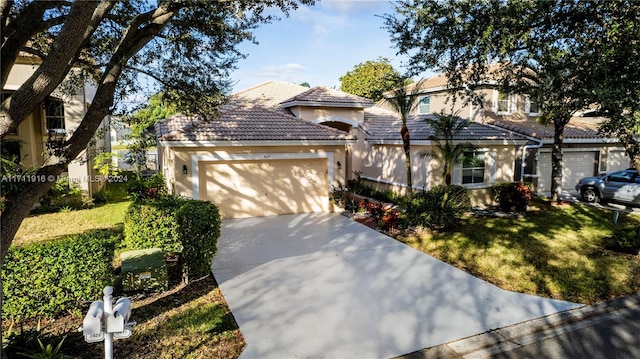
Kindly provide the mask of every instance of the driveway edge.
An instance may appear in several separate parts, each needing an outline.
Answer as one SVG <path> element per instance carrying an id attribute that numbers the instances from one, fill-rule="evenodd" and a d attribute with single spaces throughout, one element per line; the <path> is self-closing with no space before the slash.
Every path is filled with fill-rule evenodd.
<path id="1" fill-rule="evenodd" d="M 640 307 L 640 294 L 628 296 L 614 299 L 588 306 L 584 306 L 489 331 L 483 333 L 396 357 L 396 359 L 423 359 L 484 358 L 554 337 L 558 335 L 585 327 L 608 319 L 618 311 L 633 308 Z"/>

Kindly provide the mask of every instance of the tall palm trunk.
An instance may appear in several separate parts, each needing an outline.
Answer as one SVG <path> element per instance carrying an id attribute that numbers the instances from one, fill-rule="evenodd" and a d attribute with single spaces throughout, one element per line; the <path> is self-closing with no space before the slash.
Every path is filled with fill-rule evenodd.
<path id="1" fill-rule="evenodd" d="M 407 196 L 409 200 L 412 200 L 413 189 L 412 182 L 411 153 L 410 155 L 410 136 L 409 131 L 406 124 L 406 119 L 407 118 L 403 119 L 403 124 L 401 129 L 401 133 L 403 141 L 403 147 L 405 156 L 405 160 L 407 183 Z"/>

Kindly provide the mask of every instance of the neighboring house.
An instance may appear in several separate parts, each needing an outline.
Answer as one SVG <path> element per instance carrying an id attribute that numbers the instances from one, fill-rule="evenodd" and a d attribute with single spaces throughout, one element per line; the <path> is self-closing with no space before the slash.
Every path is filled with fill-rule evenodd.
<path id="1" fill-rule="evenodd" d="M 453 103 L 448 99 L 447 78 L 441 75 L 423 80 L 417 90 L 413 84 L 408 90 L 417 92 L 419 96 L 415 114 L 446 113 L 456 113 L 461 117 L 479 123 L 489 124 L 515 132 L 531 139 L 530 143 L 518 149 L 521 157 L 524 153 L 524 160 L 515 162 L 515 179 L 532 183 L 537 193 L 546 195 L 550 194 L 551 184 L 551 155 L 554 131 L 553 125 L 543 126 L 535 120 L 541 113 L 540 105 L 526 96 L 501 93 L 496 84 L 488 83 L 477 91 L 477 95 L 483 98 L 484 106 L 468 104 L 463 99 Z M 562 186 L 564 191 L 573 193 L 575 184 L 583 177 L 598 175 L 615 170 L 627 168 L 631 165 L 630 160 L 623 147 L 617 140 L 603 136 L 598 133 L 598 124 L 603 118 L 589 117 L 589 112 L 576 114 L 565 127 L 563 153 L 563 175 Z M 390 108 L 383 98 L 376 106 Z"/>
<path id="2" fill-rule="evenodd" d="M 15 133 L 7 135 L 3 140 L 3 152 L 9 153 L 21 159 L 25 167 L 41 167 L 49 158 L 46 144 L 52 141 L 59 141 L 70 137 L 74 130 L 79 125 L 92 101 L 95 94 L 95 87 L 86 82 L 75 94 L 54 93 L 46 99 L 40 108 L 29 115 L 27 119 L 20 123 Z M 76 160 L 72 161 L 63 175 L 91 195 L 104 186 L 104 181 L 93 168 L 95 156 L 101 152 L 107 152 L 111 151 L 109 136 L 109 118 L 105 117 L 98 131 L 103 133 L 103 136 L 96 136 L 95 142 L 89 144 Z M 17 90 L 35 71 L 38 65 L 36 58 L 29 56 L 21 56 L 12 68 L 5 86 L 2 90 L 2 100 L 13 91 Z"/>
<path id="3" fill-rule="evenodd" d="M 325 211 L 330 210 L 329 195 L 331 189 L 344 184 L 358 174 L 376 187 L 400 190 L 406 186 L 399 117 L 393 112 L 374 106 L 371 100 L 322 87 L 308 88 L 287 83 L 271 81 L 231 95 L 228 103 L 222 107 L 217 118 L 203 119 L 177 115 L 159 122 L 156 126 L 160 167 L 172 193 L 194 198 L 210 200 L 218 205 L 224 218 L 228 218 Z M 475 143 L 477 151 L 468 154 L 478 159 L 473 167 L 457 166 L 453 179 L 470 189 L 474 205 L 486 205 L 494 202 L 489 187 L 494 183 L 514 181 L 515 165 L 521 157 L 519 151 L 533 140 L 509 130 L 486 124 L 475 123 L 462 132 L 455 140 Z M 437 160 L 420 158 L 420 152 L 433 151 L 434 139 L 424 120 L 426 115 L 415 115 L 408 120 L 412 133 L 414 184 L 417 188 L 429 188 L 442 182 L 442 170 Z"/>
<path id="4" fill-rule="evenodd" d="M 309 88 L 281 82 L 268 82 L 230 96 L 229 103 L 221 108 L 219 117 L 200 119 L 179 115 L 160 121 L 156 126 L 160 167 L 172 193 L 198 199 L 210 200 L 219 206 L 223 218 L 229 218 L 330 211 L 329 195 L 331 188 L 347 180 L 348 145 L 355 142 L 355 137 L 346 132 L 314 122 L 325 120 L 335 124 L 344 121 L 352 125 L 363 117 L 362 106 L 372 106 L 371 101 L 324 88 Z M 297 118 L 293 113 L 303 116 Z"/>

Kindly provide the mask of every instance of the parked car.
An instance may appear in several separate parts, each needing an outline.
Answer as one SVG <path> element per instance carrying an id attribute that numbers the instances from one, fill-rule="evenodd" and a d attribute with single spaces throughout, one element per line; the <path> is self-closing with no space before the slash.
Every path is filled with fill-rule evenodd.
<path id="1" fill-rule="evenodd" d="M 613 200 L 633 204 L 640 204 L 640 175 L 636 169 L 629 169 L 612 172 L 599 177 L 587 177 L 580 180 L 575 188 L 581 195 L 584 201 L 595 203 L 601 200 Z"/>

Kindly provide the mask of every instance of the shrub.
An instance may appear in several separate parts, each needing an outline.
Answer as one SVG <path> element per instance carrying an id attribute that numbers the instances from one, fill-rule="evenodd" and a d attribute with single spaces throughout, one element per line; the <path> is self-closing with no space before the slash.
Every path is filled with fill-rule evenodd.
<path id="1" fill-rule="evenodd" d="M 70 182 L 66 179 L 61 179 L 56 182 L 40 200 L 40 209 L 36 211 L 41 213 L 46 212 L 54 212 L 59 210 L 62 208 L 69 208 L 75 210 L 85 208 L 89 203 L 86 193 L 75 184 Z"/>
<path id="2" fill-rule="evenodd" d="M 185 276 L 202 276 L 208 274 L 211 268 L 211 261 L 216 252 L 216 246 L 220 233 L 220 219 L 218 208 L 210 202 L 168 196 L 154 201 L 132 203 L 127 212 L 124 225 L 125 238 L 123 243 L 125 248 L 131 250 L 153 248 L 161 248 L 165 254 L 180 254 Z"/>
<path id="3" fill-rule="evenodd" d="M 150 200 L 155 200 L 166 196 L 168 192 L 164 178 L 160 173 L 158 173 L 146 178 L 136 178 L 129 182 L 128 185 L 127 191 L 134 202 L 142 202 Z"/>
<path id="4" fill-rule="evenodd" d="M 7 253 L 2 271 L 4 296 L 3 315 L 10 318 L 33 318 L 41 316 L 52 317 L 66 310 L 81 309 L 85 302 L 95 299 L 102 291 L 104 287 L 113 284 L 113 271 L 112 264 L 117 233 L 102 230 L 71 236 L 58 240 L 41 243 L 35 243 L 22 247 L 13 245 Z"/>
<path id="5" fill-rule="evenodd" d="M 449 186 L 449 197 L 442 207 L 443 201 L 446 191 L 446 186 L 441 185 L 434 187 L 428 191 L 417 191 L 410 203 L 406 205 L 405 213 L 406 213 L 405 221 L 407 226 L 418 226 L 425 227 L 436 230 L 443 230 L 448 229 L 458 223 L 464 213 L 468 212 L 471 208 L 470 198 L 465 188 L 461 186 L 453 185 Z"/>
<path id="6" fill-rule="evenodd" d="M 512 212 L 525 212 L 528 204 L 532 197 L 532 192 L 528 185 L 522 182 L 513 182 L 511 183 L 505 183 L 497 184 L 492 187 L 496 200 L 503 211 Z"/>
<path id="7" fill-rule="evenodd" d="M 93 203 L 96 204 L 103 204 L 107 203 L 110 199 L 110 193 L 105 190 L 101 190 L 96 192 L 95 192 L 92 197 L 93 197 Z"/>
<path id="8" fill-rule="evenodd" d="M 177 254 L 182 252 L 182 247 L 175 217 L 175 212 L 182 204 L 186 200 L 175 197 L 164 197 L 155 201 L 139 202 L 132 202 L 127 211 L 124 223 L 124 247 L 131 250 L 153 248 L 161 248 L 165 254 Z"/>
<path id="9" fill-rule="evenodd" d="M 220 235 L 220 218 L 217 206 L 209 202 L 194 200 L 186 200 L 180 208 L 175 213 L 179 236 L 183 247 L 182 255 L 183 271 L 185 277 L 194 276 L 206 276 L 211 270 L 212 260 L 216 252 L 217 246 L 217 240 Z"/>

